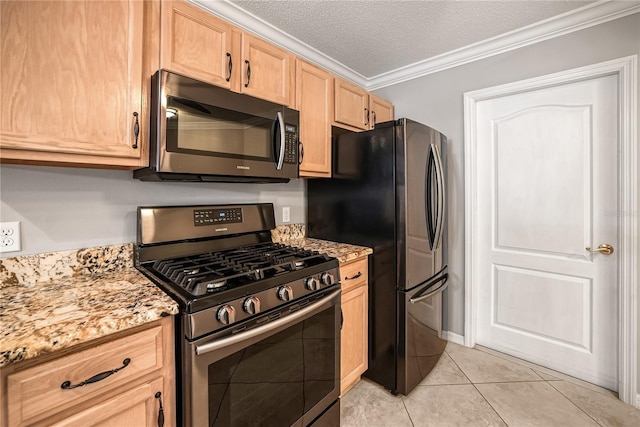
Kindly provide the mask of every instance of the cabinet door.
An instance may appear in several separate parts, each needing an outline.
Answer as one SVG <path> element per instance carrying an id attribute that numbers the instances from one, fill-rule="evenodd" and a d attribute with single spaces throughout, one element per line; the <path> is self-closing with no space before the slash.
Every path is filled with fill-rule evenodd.
<path id="1" fill-rule="evenodd" d="M 287 106 L 294 106 L 294 91 L 293 87 L 295 80 L 294 56 L 287 52 L 247 33 L 242 33 L 242 66 L 241 91 L 249 95 Z"/>
<path id="2" fill-rule="evenodd" d="M 304 61 L 298 59 L 296 70 L 296 108 L 300 113 L 300 140 L 302 144 L 301 155 L 300 176 L 331 176 L 331 111 L 333 95 L 332 75 L 327 72 Z"/>
<path id="3" fill-rule="evenodd" d="M 394 119 L 394 109 L 393 104 L 385 100 L 374 95 L 370 95 L 370 107 L 371 115 L 370 119 L 371 129 L 374 128 L 376 123 L 380 123 Z"/>
<path id="4" fill-rule="evenodd" d="M 140 385 L 104 401 L 97 403 L 86 410 L 69 417 L 53 425 L 57 427 L 69 426 L 114 427 L 151 427 L 160 425 L 158 418 L 160 411 L 160 401 L 163 395 L 163 379 L 159 378 Z M 159 398 L 154 397 L 160 392 Z"/>
<path id="5" fill-rule="evenodd" d="M 343 324 L 341 332 L 341 397 L 357 383 L 361 375 L 368 368 L 368 286 L 364 285 L 353 289 L 343 294 L 341 304 L 343 316 Z"/>
<path id="6" fill-rule="evenodd" d="M 0 48 L 2 108 L 0 108 L 0 154 L 4 160 L 25 161 L 44 163 L 75 163 L 132 167 L 142 165 L 145 160 L 141 154 L 142 142 L 135 134 L 137 119 L 139 132 L 146 123 L 146 114 L 142 109 L 142 87 L 143 1 L 115 1 L 0 1 Z"/>
<path id="7" fill-rule="evenodd" d="M 161 67 L 202 81 L 227 88 L 231 88 L 231 80 L 239 77 L 239 73 L 233 73 L 233 67 L 240 67 L 240 58 L 231 51 L 231 32 L 233 27 L 228 23 L 194 5 L 181 1 L 162 2 L 161 17 L 162 24 L 161 39 Z"/>
<path id="8" fill-rule="evenodd" d="M 334 121 L 338 123 L 354 127 L 360 129 L 369 129 L 370 125 L 369 99 L 368 94 L 364 89 L 335 77 L 335 98 Z"/>

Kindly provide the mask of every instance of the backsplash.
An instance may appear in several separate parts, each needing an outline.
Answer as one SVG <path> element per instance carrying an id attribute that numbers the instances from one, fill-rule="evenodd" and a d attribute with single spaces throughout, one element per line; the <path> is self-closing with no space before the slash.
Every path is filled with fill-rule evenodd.
<path id="1" fill-rule="evenodd" d="M 24 286 L 31 287 L 35 285 L 65 278 L 86 275 L 101 274 L 133 267 L 133 244 L 125 244 L 64 251 L 22 256 L 11 258 L 0 259 L 0 289 L 15 286 Z"/>
<path id="2" fill-rule="evenodd" d="M 114 245 L 29 255 L 0 259 L 0 289 L 15 286 L 25 286 L 29 287 L 69 277 L 107 273 L 133 267 L 133 244 L 125 244 L 121 245 Z M 271 231 L 273 242 L 286 242 L 291 240 L 302 239 L 306 236 L 306 224 L 299 223 L 278 226 Z"/>
<path id="3" fill-rule="evenodd" d="M 298 223 L 300 224 L 296 224 L 278 225 L 275 229 L 271 230 L 271 235 L 273 242 L 282 243 L 291 240 L 302 239 L 306 237 L 306 224 Z"/>

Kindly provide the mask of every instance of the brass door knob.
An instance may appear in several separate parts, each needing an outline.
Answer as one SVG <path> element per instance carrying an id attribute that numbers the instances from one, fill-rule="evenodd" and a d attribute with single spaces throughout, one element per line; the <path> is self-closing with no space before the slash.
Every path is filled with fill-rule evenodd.
<path id="1" fill-rule="evenodd" d="M 598 247 L 599 248 L 593 249 L 587 246 L 586 250 L 592 253 L 601 253 L 605 255 L 609 255 L 613 253 L 614 249 L 611 245 L 607 244 L 603 244 Z"/>

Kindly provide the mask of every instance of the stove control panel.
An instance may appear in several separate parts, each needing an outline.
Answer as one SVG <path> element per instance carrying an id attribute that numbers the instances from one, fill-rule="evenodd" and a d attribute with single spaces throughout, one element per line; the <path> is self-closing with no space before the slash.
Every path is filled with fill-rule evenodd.
<path id="1" fill-rule="evenodd" d="M 189 325 L 186 334 L 188 339 L 194 339 L 244 321 L 250 318 L 277 308 L 293 304 L 298 300 L 335 285 L 338 282 L 334 279 L 340 275 L 337 267 L 331 269 L 318 271 L 296 280 L 258 291 L 249 295 L 234 299 L 201 311 L 187 315 Z"/>
<path id="2" fill-rule="evenodd" d="M 197 209 L 193 211 L 194 219 L 194 226 L 229 224 L 230 223 L 242 223 L 242 208 L 229 208 L 227 209 Z"/>

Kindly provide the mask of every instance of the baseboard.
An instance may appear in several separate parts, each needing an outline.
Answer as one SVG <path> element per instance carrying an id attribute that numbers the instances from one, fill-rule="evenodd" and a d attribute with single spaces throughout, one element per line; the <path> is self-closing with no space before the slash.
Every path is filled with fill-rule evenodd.
<path id="1" fill-rule="evenodd" d="M 456 344 L 463 345 L 464 347 L 464 336 L 448 331 L 443 331 L 442 334 L 443 339 L 445 339 L 452 342 Z"/>

